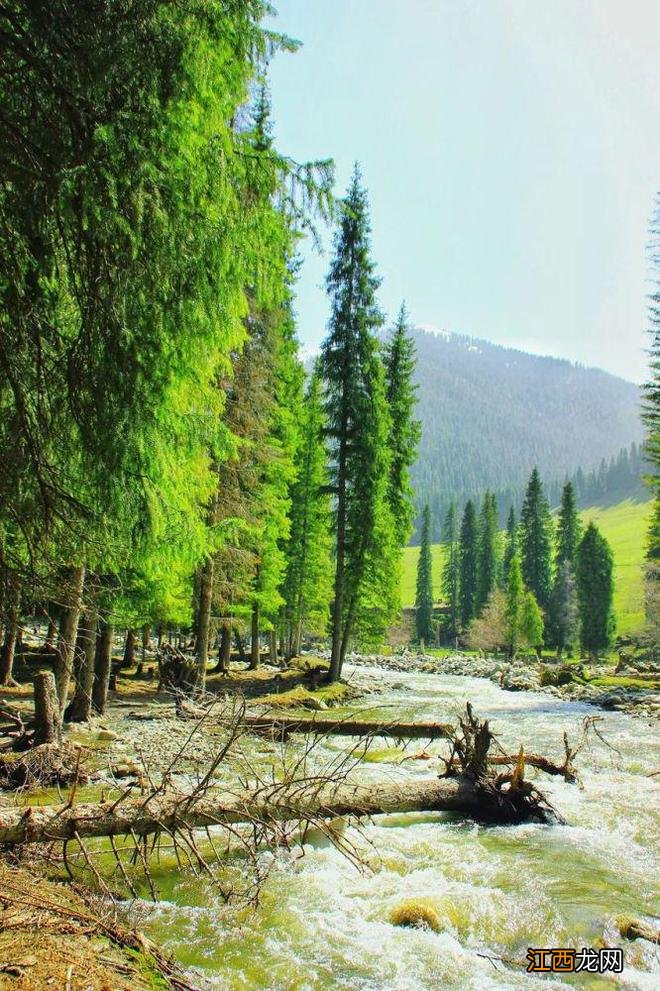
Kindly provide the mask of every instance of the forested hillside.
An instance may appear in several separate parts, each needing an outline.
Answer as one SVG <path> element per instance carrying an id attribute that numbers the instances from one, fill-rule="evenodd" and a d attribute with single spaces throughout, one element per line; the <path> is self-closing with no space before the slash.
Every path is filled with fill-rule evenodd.
<path id="1" fill-rule="evenodd" d="M 429 502 L 437 525 L 450 501 L 480 496 L 486 490 L 521 492 L 532 465 L 537 465 L 544 478 L 560 483 L 580 467 L 586 474 L 642 438 L 639 387 L 598 369 L 585 368 L 557 358 L 541 357 L 463 336 L 434 333 L 415 328 L 414 337 L 417 349 L 418 414 L 422 423 L 422 436 L 413 478 L 418 508 Z"/>

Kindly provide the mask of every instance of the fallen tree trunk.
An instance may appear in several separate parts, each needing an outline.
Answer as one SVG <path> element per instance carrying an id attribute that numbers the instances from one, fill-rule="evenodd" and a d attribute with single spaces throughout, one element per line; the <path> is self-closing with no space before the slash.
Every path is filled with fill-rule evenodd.
<path id="1" fill-rule="evenodd" d="M 276 822 L 421 811 L 447 811 L 493 822 L 519 821 L 524 818 L 547 822 L 559 820 L 550 810 L 534 807 L 521 816 L 519 809 L 508 805 L 468 778 L 459 776 L 373 784 L 300 784 L 274 785 L 238 793 L 218 792 L 203 797 L 160 794 L 111 802 L 24 808 L 0 809 L 0 844 L 40 843 L 129 834 L 140 836 L 227 824 Z"/>
<path id="2" fill-rule="evenodd" d="M 450 738 L 453 728 L 450 724 L 431 722 L 414 722 L 378 723 L 373 721 L 350 719 L 331 720 L 281 715 L 273 716 L 256 716 L 246 715 L 243 719 L 244 724 L 256 732 L 267 732 L 276 735 L 286 735 L 290 733 L 319 734 L 328 734 L 360 737 L 377 735 L 401 739 L 420 739 L 431 740 L 443 738 Z"/>

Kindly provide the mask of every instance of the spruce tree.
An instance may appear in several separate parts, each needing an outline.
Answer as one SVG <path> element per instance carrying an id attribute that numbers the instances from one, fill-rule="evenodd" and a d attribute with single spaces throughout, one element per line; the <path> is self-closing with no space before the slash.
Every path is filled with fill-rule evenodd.
<path id="1" fill-rule="evenodd" d="M 502 587 L 506 589 L 508 581 L 509 571 L 512 558 L 518 550 L 518 531 L 515 510 L 512 504 L 509 513 L 507 523 L 504 554 L 502 559 L 501 580 Z"/>
<path id="2" fill-rule="evenodd" d="M 527 587 L 534 595 L 541 608 L 546 609 L 549 602 L 552 586 L 552 523 L 548 504 L 544 494 L 543 487 L 538 471 L 534 468 L 528 484 L 521 514 L 520 535 L 523 579 Z"/>
<path id="3" fill-rule="evenodd" d="M 564 651 L 570 652 L 578 641 L 579 621 L 577 593 L 574 570 L 570 561 L 566 559 L 559 564 L 557 570 L 548 611 L 548 643 L 557 648 L 557 656 L 561 657 Z"/>
<path id="4" fill-rule="evenodd" d="M 459 598 L 461 627 L 465 630 L 470 622 L 477 614 L 478 576 L 478 532 L 476 512 L 473 501 L 469 500 L 465 506 L 461 524 L 460 541 L 460 589 Z"/>
<path id="5" fill-rule="evenodd" d="M 477 614 L 483 609 L 497 580 L 498 558 L 498 528 L 497 509 L 495 495 L 486 490 L 480 515 L 478 542 L 478 587 L 476 607 Z"/>
<path id="6" fill-rule="evenodd" d="M 417 639 L 428 644 L 433 638 L 433 597 L 432 574 L 431 525 L 431 515 L 428 503 L 424 508 L 422 516 L 422 521 L 420 551 L 417 566 L 416 591 L 415 605 L 416 609 L 415 618 Z"/>
<path id="7" fill-rule="evenodd" d="M 577 553 L 576 572 L 577 589 L 580 617 L 580 640 L 582 648 L 595 658 L 610 645 L 614 629 L 614 619 L 612 610 L 613 590 L 613 556 L 607 540 L 601 534 L 593 522 L 590 522 L 580 542 Z"/>
<path id="8" fill-rule="evenodd" d="M 460 626 L 460 548 L 458 519 L 456 506 L 453 501 L 449 506 L 445 517 L 442 536 L 445 547 L 445 557 L 442 578 L 442 588 L 443 596 L 448 612 L 447 634 L 453 640 L 458 634 Z"/>
<path id="9" fill-rule="evenodd" d="M 335 568 L 331 626 L 332 643 L 330 681 L 338 681 L 348 644 L 363 606 L 362 596 L 378 594 L 374 584 L 387 572 L 391 581 L 391 568 L 381 569 L 382 558 L 390 552 L 394 529 L 387 499 L 390 463 L 388 440 L 390 427 L 385 394 L 385 376 L 375 333 L 384 322 L 375 297 L 379 283 L 370 254 L 368 202 L 357 165 L 341 210 L 341 218 L 334 242 L 334 254 L 326 284 L 331 303 L 329 333 L 322 347 L 320 368 L 324 385 L 326 429 L 328 443 L 330 490 L 334 498 Z"/>
<path id="10" fill-rule="evenodd" d="M 508 652 L 514 658 L 521 643 L 523 614 L 525 591 L 522 575 L 521 559 L 520 554 L 516 551 L 510 562 L 507 581 L 505 618 L 506 622 L 506 641 Z"/>
<path id="11" fill-rule="evenodd" d="M 402 304 L 396 323 L 389 339 L 385 344 L 383 357 L 386 381 L 386 396 L 390 417 L 390 426 L 388 444 L 390 451 L 390 463 L 388 497 L 395 528 L 395 538 L 400 548 L 404 547 L 409 540 L 414 512 L 410 479 L 410 470 L 416 458 L 418 444 L 421 434 L 421 425 L 414 415 L 417 400 L 416 395 L 417 389 L 413 382 L 416 360 L 414 342 L 410 334 L 405 304 Z"/>
<path id="12" fill-rule="evenodd" d="M 327 625 L 332 588 L 331 583 L 331 540 L 329 528 L 330 511 L 329 498 L 324 491 L 327 481 L 325 454 L 322 439 L 324 421 L 318 365 L 310 378 L 301 412 L 300 440 L 295 459 L 296 477 L 291 490 L 291 527 L 289 540 L 286 548 L 287 570 L 283 593 L 285 599 L 284 616 L 285 651 L 288 660 L 299 653 L 302 633 L 307 632 L 322 636 Z"/>
<path id="13" fill-rule="evenodd" d="M 566 560 L 574 567 L 577 550 L 581 535 L 581 529 L 574 488 L 569 480 L 562 490 L 561 502 L 558 519 L 556 542 L 556 563 L 557 569 Z"/>

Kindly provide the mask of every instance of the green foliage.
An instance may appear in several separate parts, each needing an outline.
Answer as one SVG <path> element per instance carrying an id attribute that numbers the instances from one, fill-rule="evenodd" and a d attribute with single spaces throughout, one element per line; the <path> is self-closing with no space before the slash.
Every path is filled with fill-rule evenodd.
<path id="1" fill-rule="evenodd" d="M 576 584 L 573 567 L 569 559 L 565 559 L 558 565 L 548 611 L 548 641 L 549 645 L 556 647 L 560 655 L 565 650 L 570 650 L 578 643 L 579 625 L 579 617 Z"/>
<path id="2" fill-rule="evenodd" d="M 390 417 L 390 426 L 388 442 L 390 450 L 390 468 L 388 496 L 395 527 L 395 538 L 401 548 L 406 544 L 410 536 L 414 512 L 410 479 L 410 470 L 416 459 L 418 442 L 421 434 L 420 423 L 414 417 L 416 402 L 416 387 L 413 382 L 413 374 L 415 370 L 415 346 L 409 331 L 406 304 L 402 304 L 396 323 L 384 348 L 383 358 L 386 380 L 386 396 Z"/>
<path id="3" fill-rule="evenodd" d="M 398 589 L 395 531 L 387 496 L 390 473 L 390 420 L 386 398 L 385 374 L 375 333 L 383 321 L 375 296 L 379 283 L 370 255 L 368 203 L 357 166 L 341 211 L 327 286 L 331 302 L 329 333 L 322 347 L 320 369 L 325 391 L 326 434 L 329 459 L 329 488 L 334 498 L 335 552 L 334 600 L 332 614 L 332 647 L 331 680 L 339 678 L 348 643 L 358 625 L 362 635 L 371 638 L 384 630 L 392 615 Z"/>
<path id="4" fill-rule="evenodd" d="M 492 591 L 486 604 L 480 615 L 470 622 L 466 635 L 466 643 L 472 649 L 485 652 L 503 650 L 507 645 L 507 631 L 508 627 L 506 598 L 501 589 L 496 587 Z"/>
<path id="5" fill-rule="evenodd" d="M 569 480 L 563 488 L 560 508 L 558 518 L 556 541 L 556 567 L 560 567 L 562 563 L 567 561 L 571 566 L 575 564 L 576 555 L 581 536 L 581 527 L 573 484 Z"/>
<path id="6" fill-rule="evenodd" d="M 577 591 L 580 610 L 580 636 L 581 646 L 591 654 L 597 655 L 610 646 L 614 629 L 614 618 L 612 610 L 613 586 L 613 558 L 609 545 L 592 521 L 587 527 L 578 548 L 576 571 Z"/>
<path id="7" fill-rule="evenodd" d="M 442 574 L 442 589 L 444 600 L 448 609 L 448 625 L 446 631 L 447 635 L 453 639 L 458 635 L 460 624 L 460 548 L 458 518 L 455 504 L 451 503 L 447 512 L 444 523 L 443 537 L 446 554 Z"/>
<path id="8" fill-rule="evenodd" d="M 508 581 L 510 567 L 512 558 L 519 550 L 518 530 L 515 511 L 513 506 L 511 506 L 507 521 L 504 552 L 502 560 L 501 579 L 501 586 L 506 589 Z"/>
<path id="9" fill-rule="evenodd" d="M 522 562 L 522 573 L 525 584 L 535 597 L 542 608 L 547 608 L 552 588 L 552 524 L 549 509 L 538 470 L 535 467 L 530 478 L 521 514 L 520 535 Z"/>
<path id="10" fill-rule="evenodd" d="M 430 508 L 425 506 L 423 513 L 420 551 L 417 568 L 416 595 L 415 600 L 415 619 L 417 639 L 429 644 L 433 639 L 433 600 L 432 567 L 430 538 L 431 532 L 431 521 Z"/>
<path id="11" fill-rule="evenodd" d="M 490 594 L 496 583 L 498 570 L 498 515 L 494 495 L 487 491 L 483 501 L 479 521 L 478 544 L 478 580 L 476 609 L 479 613 L 489 598 Z"/>
<path id="12" fill-rule="evenodd" d="M 526 594 L 523 582 L 520 553 L 516 553 L 511 559 L 507 583 L 505 618 L 506 622 L 505 629 L 505 641 L 511 656 L 515 656 L 523 638 L 523 620 Z"/>
<path id="13" fill-rule="evenodd" d="M 298 653 L 303 632 L 321 635 L 325 632 L 332 589 L 331 572 L 330 500 L 324 490 L 327 483 L 325 452 L 322 441 L 324 422 L 319 374 L 316 368 L 310 379 L 300 411 L 300 436 L 295 458 L 295 480 L 291 488 L 291 524 L 289 541 L 286 548 L 287 568 L 283 594 L 285 601 L 284 616 L 285 640 L 290 656 Z"/>
<path id="14" fill-rule="evenodd" d="M 462 520 L 460 535 L 460 592 L 459 597 L 461 626 L 465 629 L 477 613 L 478 577 L 478 534 L 477 519 L 474 504 L 469 499 L 465 507 Z"/>
<path id="15" fill-rule="evenodd" d="M 544 634 L 544 621 L 542 612 L 534 596 L 530 591 L 526 591 L 523 598 L 520 622 L 520 632 L 523 639 L 528 646 L 539 651 L 543 644 Z"/>

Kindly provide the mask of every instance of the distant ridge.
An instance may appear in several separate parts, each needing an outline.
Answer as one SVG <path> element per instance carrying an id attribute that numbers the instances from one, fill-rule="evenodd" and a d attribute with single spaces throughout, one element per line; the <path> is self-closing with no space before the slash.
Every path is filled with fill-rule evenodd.
<path id="1" fill-rule="evenodd" d="M 580 469 L 588 472 L 643 438 L 639 387 L 600 369 L 584 367 L 566 360 L 535 355 L 467 336 L 415 328 L 413 334 L 417 348 L 418 415 L 422 422 L 422 437 L 413 479 L 418 507 L 428 501 L 435 510 L 436 526 L 447 502 L 481 496 L 485 489 L 516 492 L 523 487 L 534 464 L 551 484 Z"/>

